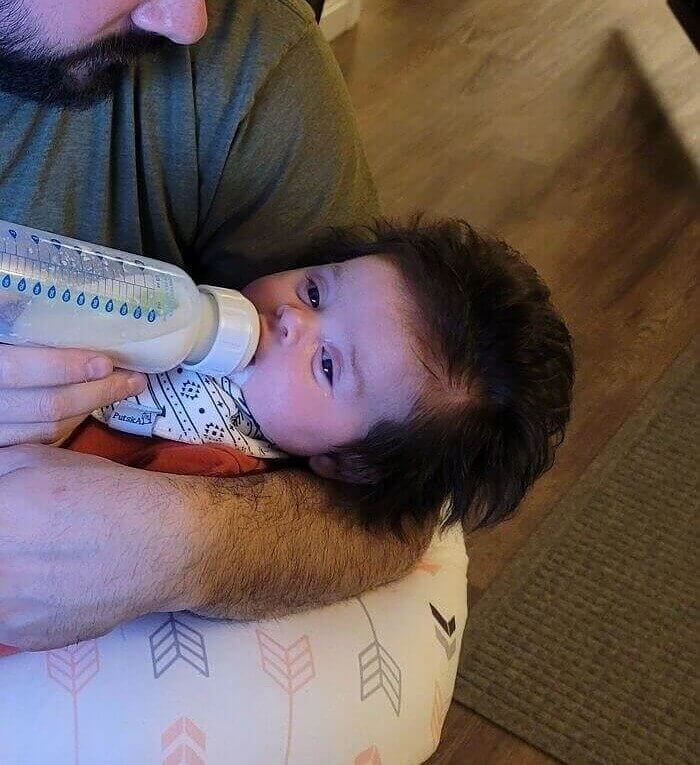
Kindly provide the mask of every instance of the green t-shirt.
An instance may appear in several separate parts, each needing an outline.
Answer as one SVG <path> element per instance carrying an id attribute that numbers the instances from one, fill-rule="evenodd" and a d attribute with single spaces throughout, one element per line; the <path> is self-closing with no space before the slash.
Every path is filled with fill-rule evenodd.
<path id="1" fill-rule="evenodd" d="M 46 107 L 0 92 L 0 218 L 72 237 L 175 263 L 187 269 L 198 282 L 239 287 L 260 275 L 289 267 L 286 256 L 325 226 L 365 223 L 379 210 L 343 77 L 304 0 L 216 0 L 208 2 L 210 26 L 203 40 L 190 47 L 171 45 L 134 63 L 111 98 L 82 112 Z"/>

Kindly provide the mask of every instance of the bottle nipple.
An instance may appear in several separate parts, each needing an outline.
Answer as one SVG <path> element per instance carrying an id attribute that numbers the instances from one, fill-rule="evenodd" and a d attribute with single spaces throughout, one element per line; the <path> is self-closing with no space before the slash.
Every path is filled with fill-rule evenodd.
<path id="1" fill-rule="evenodd" d="M 260 319 L 254 305 L 238 291 L 206 285 L 199 285 L 199 291 L 213 301 L 214 310 L 208 320 L 213 326 L 213 337 L 208 340 L 208 348 L 202 358 L 184 360 L 183 367 L 209 375 L 230 377 L 232 373 L 242 372 L 246 370 L 256 351 L 260 335 Z M 209 331 L 204 334 L 209 336 Z"/>

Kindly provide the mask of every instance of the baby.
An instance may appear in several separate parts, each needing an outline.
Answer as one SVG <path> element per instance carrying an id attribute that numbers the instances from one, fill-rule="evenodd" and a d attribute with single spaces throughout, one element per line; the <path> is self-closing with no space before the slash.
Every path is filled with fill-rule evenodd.
<path id="1" fill-rule="evenodd" d="M 574 372 L 570 334 L 549 300 L 550 292 L 530 265 L 505 243 L 483 237 L 461 220 L 425 222 L 418 215 L 404 226 L 382 219 L 364 230 L 332 230 L 300 253 L 297 268 L 257 279 L 242 290 L 260 312 L 261 338 L 251 367 L 233 380 L 199 376 L 182 369 L 151 377 L 145 394 L 97 412 L 98 419 L 118 428 L 198 444 L 194 446 L 122 435 L 95 424 L 85 426 L 67 445 L 140 467 L 166 471 L 230 475 L 262 469 L 269 461 L 291 456 L 304 458 L 309 468 L 349 494 L 366 524 L 387 523 L 397 529 L 405 513 L 418 519 L 447 506 L 446 522 L 469 518 L 472 525 L 490 526 L 512 513 L 536 478 L 549 468 L 569 420 Z"/>
<path id="2" fill-rule="evenodd" d="M 242 290 L 260 312 L 261 337 L 252 366 L 234 379 L 205 377 L 180 368 L 149 377 L 147 391 L 96 413 L 96 418 L 132 435 L 87 420 L 64 446 L 138 467 L 166 472 L 227 476 L 259 471 L 282 457 L 302 457 L 313 472 L 333 480 L 352 500 L 365 525 L 385 524 L 400 532 L 402 518 L 408 513 L 418 521 L 441 508 L 443 524 L 466 519 L 471 527 L 493 525 L 513 512 L 531 485 L 550 466 L 569 419 L 574 371 L 570 334 L 549 300 L 549 291 L 531 267 L 506 244 L 483 237 L 461 220 L 422 223 L 418 216 L 404 226 L 381 220 L 366 230 L 335 230 L 313 242 L 299 257 L 298 268 L 257 279 Z M 16 650 L 0 646 L 0 657 Z M 156 434 L 146 439 L 133 433 Z"/>

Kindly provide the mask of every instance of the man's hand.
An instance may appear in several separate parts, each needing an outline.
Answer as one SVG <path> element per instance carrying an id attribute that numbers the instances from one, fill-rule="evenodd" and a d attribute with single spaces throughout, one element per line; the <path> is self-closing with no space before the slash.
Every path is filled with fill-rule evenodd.
<path id="1" fill-rule="evenodd" d="M 26 650 L 49 649 L 106 633 L 118 623 L 152 611 L 169 610 L 170 602 L 179 599 L 178 589 L 190 562 L 185 555 L 191 546 L 183 498 L 168 476 L 124 467 L 104 459 L 50 447 L 34 445 L 0 448 L 0 642 Z"/>
<path id="2" fill-rule="evenodd" d="M 113 369 L 111 361 L 103 355 L 91 351 L 20 347 L 0 344 L 0 447 L 23 443 L 56 443 L 67 437 L 88 414 L 95 409 L 141 392 L 145 386 L 145 376 L 136 373 Z"/>

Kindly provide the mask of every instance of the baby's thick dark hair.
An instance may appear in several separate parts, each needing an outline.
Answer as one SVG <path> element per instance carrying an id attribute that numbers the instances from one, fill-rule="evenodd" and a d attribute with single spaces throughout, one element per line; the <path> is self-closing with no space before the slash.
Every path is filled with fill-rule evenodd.
<path id="1" fill-rule="evenodd" d="M 333 229 L 300 254 L 300 267 L 346 261 L 364 255 L 383 255 L 398 268 L 408 291 L 407 329 L 418 340 L 422 363 L 433 371 L 407 422 L 381 421 L 363 438 L 334 451 L 341 474 L 353 483 L 342 484 L 366 525 L 387 524 L 400 531 L 402 517 L 408 514 L 420 521 L 450 499 L 451 507 L 447 523 L 466 519 L 472 528 L 494 525 L 512 514 L 534 481 L 551 466 L 570 417 L 574 367 L 570 333 L 550 301 L 550 291 L 530 265 L 506 243 L 483 236 L 462 220 L 425 221 L 419 213 L 404 225 L 382 219 L 363 229 Z"/>

